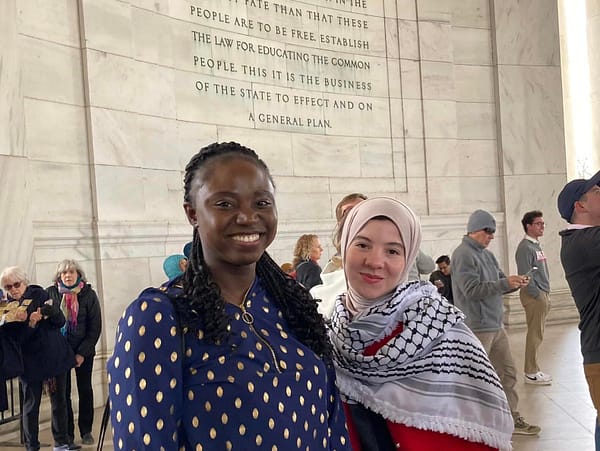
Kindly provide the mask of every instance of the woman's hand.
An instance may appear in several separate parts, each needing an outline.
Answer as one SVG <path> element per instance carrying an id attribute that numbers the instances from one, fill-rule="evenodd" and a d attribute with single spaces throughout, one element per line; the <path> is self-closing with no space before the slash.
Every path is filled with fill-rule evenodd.
<path id="1" fill-rule="evenodd" d="M 42 319 L 41 309 L 39 307 L 38 309 L 30 314 L 29 319 L 29 327 L 33 327 L 32 328 L 36 327 L 37 323 Z"/>

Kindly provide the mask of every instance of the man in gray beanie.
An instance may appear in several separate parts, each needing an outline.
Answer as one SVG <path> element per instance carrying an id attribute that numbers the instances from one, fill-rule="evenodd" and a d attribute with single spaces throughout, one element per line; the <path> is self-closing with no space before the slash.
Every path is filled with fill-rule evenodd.
<path id="1" fill-rule="evenodd" d="M 515 389 L 517 378 L 517 371 L 510 348 L 508 337 L 503 324 L 503 294 L 525 287 L 529 281 L 529 277 L 516 275 L 505 276 L 493 254 L 487 249 L 496 232 L 496 221 L 488 211 L 477 210 L 470 215 L 467 226 L 467 234 L 463 237 L 462 242 L 453 253 L 451 260 L 453 264 L 452 275 L 452 286 L 455 305 L 467 315 L 465 321 L 482 343 L 502 383 L 514 420 L 514 434 L 527 435 L 537 435 L 541 430 L 539 426 L 528 424 L 518 412 L 518 396 Z"/>

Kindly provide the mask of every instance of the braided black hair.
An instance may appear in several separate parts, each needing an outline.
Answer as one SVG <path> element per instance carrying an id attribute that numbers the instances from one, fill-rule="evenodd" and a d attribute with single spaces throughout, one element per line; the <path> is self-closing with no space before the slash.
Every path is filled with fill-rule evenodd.
<path id="1" fill-rule="evenodd" d="M 212 343 L 224 343 L 230 334 L 229 327 L 230 317 L 226 314 L 225 303 L 219 287 L 214 281 L 204 258 L 202 245 L 198 231 L 194 227 L 192 246 L 188 265 L 182 279 L 183 285 L 182 295 L 175 302 L 182 325 L 193 331 L 203 328 L 204 339 Z M 318 313 L 316 303 L 305 289 L 284 273 L 265 251 L 257 262 L 256 271 L 269 295 L 280 310 L 296 337 L 318 355 L 325 357 L 329 360 L 331 356 L 331 346 L 322 316 Z M 192 185 L 195 177 L 200 176 L 199 172 L 206 167 L 207 163 L 223 157 L 245 158 L 265 172 L 269 179 L 273 182 L 269 169 L 253 150 L 234 142 L 209 144 L 191 158 L 185 169 L 184 184 L 184 201 L 192 203 Z"/>

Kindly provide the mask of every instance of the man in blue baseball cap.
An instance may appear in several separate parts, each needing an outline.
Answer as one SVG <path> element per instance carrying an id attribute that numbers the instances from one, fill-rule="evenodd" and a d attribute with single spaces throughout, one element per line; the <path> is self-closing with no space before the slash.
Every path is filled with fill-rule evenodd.
<path id="1" fill-rule="evenodd" d="M 562 218 L 569 223 L 568 227 L 559 233 L 562 239 L 561 251 L 560 255 L 566 278 L 580 315 L 579 328 L 581 332 L 580 339 L 584 370 L 594 408 L 600 413 L 600 185 L 600 171 L 589 179 L 578 179 L 568 182 L 558 196 L 558 209 Z M 597 416 L 595 431 L 595 450 L 600 451 L 600 427 Z"/>

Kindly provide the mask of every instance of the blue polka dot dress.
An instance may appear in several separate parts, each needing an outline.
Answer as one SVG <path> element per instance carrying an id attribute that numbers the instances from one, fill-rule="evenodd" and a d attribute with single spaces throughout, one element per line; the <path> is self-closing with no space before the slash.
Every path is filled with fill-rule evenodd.
<path id="1" fill-rule="evenodd" d="M 341 450 L 351 450 L 334 374 L 314 352 L 296 339 L 278 309 L 256 280 L 241 307 L 227 304 L 226 311 L 231 317 L 231 338 L 223 345 L 206 344 L 202 331 L 185 333 L 182 341 L 171 302 L 164 291 L 172 288 L 147 289 L 125 311 L 118 326 L 114 353 L 108 364 L 110 401 L 114 448 L 118 450 Z"/>

